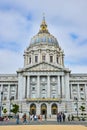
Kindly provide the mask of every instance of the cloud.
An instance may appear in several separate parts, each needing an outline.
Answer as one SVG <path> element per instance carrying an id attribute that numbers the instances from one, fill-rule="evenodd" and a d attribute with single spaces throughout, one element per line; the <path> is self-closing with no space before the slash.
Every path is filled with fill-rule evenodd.
<path id="1" fill-rule="evenodd" d="M 1 50 L 0 48 L 0 73 L 16 73 L 16 70 L 18 70 L 18 68 L 23 67 L 23 58 L 20 53 L 11 51 L 4 49 Z M 20 59 L 20 63 L 19 61 Z"/>
<path id="2" fill-rule="evenodd" d="M 18 41 L 19 42 L 23 40 L 24 39 L 21 39 L 25 37 L 23 35 L 28 33 L 28 29 L 31 29 L 32 24 L 31 24 L 29 20 L 28 20 L 24 17 L 21 15 L 17 13 L 19 12 L 9 11 L 3 11 L 5 12 L 1 11 L 0 12 L 0 27 L 1 25 L 0 29 L 1 27 L 0 32 L 0 37 L 1 37 L 0 39 L 5 42 L 7 41 L 9 42 L 13 41 L 11 42 L 16 41 Z"/>
<path id="3" fill-rule="evenodd" d="M 12 56 L 19 62 L 19 58 L 20 60 L 20 66 L 24 65 L 23 64 L 23 58 L 22 56 L 25 49 L 29 46 L 30 40 L 39 30 L 39 26 L 41 22 L 43 12 L 45 12 L 46 16 L 46 20 L 48 25 L 48 29 L 57 39 L 59 43 L 59 44 L 64 51 L 65 55 L 65 66 L 69 66 L 72 70 L 72 72 L 79 72 L 84 70 L 85 69 L 87 70 L 86 66 L 87 66 L 86 60 L 87 60 L 86 50 L 87 46 L 87 25 L 86 27 L 87 21 L 87 14 L 86 16 L 87 8 L 87 0 L 60 0 L 62 1 L 56 0 L 52 0 L 50 3 L 50 0 L 46 0 L 42 1 L 41 0 L 37 0 L 37 2 L 34 0 L 31 1 L 27 0 L 26 1 L 22 0 L 2 0 L 4 1 L 0 1 L 0 49 L 1 51 L 0 56 L 1 58 L 3 54 L 3 58 L 0 62 L 1 66 L 0 68 L 0 72 L 8 72 L 6 68 L 7 65 L 8 67 L 9 73 L 13 71 L 14 73 L 19 65 L 17 65 L 18 63 L 14 63 L 13 59 Z M 9 68 L 9 64 L 13 63 L 16 65 L 11 67 L 13 67 L 14 68 Z M 8 63 L 7 59 L 10 55 L 10 63 Z M 20 56 L 18 54 L 19 52 Z M 83 63 L 83 64 L 80 63 L 84 62 Z M 82 67 L 81 68 L 81 69 L 78 68 Z"/>

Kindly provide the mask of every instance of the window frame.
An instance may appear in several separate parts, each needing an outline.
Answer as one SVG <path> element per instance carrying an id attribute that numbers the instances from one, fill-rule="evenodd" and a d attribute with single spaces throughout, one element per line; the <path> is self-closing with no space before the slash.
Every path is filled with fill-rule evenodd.
<path id="1" fill-rule="evenodd" d="M 44 55 L 42 55 L 42 61 L 45 61 L 46 60 L 46 56 Z"/>
<path id="2" fill-rule="evenodd" d="M 53 55 L 50 55 L 50 63 L 53 63 Z"/>
<path id="3" fill-rule="evenodd" d="M 35 63 L 38 63 L 38 55 L 35 55 Z"/>

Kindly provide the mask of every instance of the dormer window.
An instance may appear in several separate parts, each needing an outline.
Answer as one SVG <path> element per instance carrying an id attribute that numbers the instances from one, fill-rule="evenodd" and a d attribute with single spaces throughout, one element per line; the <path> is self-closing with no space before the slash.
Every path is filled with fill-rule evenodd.
<path id="1" fill-rule="evenodd" d="M 35 56 L 35 63 L 39 62 L 38 61 L 38 56 Z"/>

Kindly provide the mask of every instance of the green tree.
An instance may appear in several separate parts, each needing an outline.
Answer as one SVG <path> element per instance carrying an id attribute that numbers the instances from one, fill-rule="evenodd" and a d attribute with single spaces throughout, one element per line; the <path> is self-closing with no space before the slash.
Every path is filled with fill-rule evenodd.
<path id="1" fill-rule="evenodd" d="M 19 105 L 15 104 L 12 104 L 12 107 L 11 112 L 13 112 L 16 116 L 16 114 L 19 110 Z"/>
<path id="2" fill-rule="evenodd" d="M 5 107 L 3 110 L 4 115 L 5 114 L 7 113 L 7 109 Z"/>
<path id="3" fill-rule="evenodd" d="M 80 108 L 78 108 L 82 111 L 81 115 L 83 116 L 82 119 L 82 120 L 86 120 L 84 119 L 84 115 L 85 107 L 84 106 L 80 106 Z"/>

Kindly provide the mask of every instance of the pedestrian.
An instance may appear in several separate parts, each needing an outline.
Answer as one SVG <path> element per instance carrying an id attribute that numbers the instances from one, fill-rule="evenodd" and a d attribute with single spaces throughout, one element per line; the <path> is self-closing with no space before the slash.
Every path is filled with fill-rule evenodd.
<path id="1" fill-rule="evenodd" d="M 37 116 L 35 114 L 34 116 L 34 121 L 38 120 L 37 119 Z"/>
<path id="2" fill-rule="evenodd" d="M 47 115 L 45 113 L 45 122 L 47 119 Z"/>
<path id="3" fill-rule="evenodd" d="M 40 113 L 40 121 L 42 121 L 42 115 Z"/>
<path id="4" fill-rule="evenodd" d="M 57 113 L 57 122 L 59 122 L 59 113 Z"/>
<path id="5" fill-rule="evenodd" d="M 68 121 L 70 121 L 70 113 L 68 116 Z"/>
<path id="6" fill-rule="evenodd" d="M 65 122 L 65 119 L 66 117 L 64 113 L 62 114 L 63 122 Z"/>
<path id="7" fill-rule="evenodd" d="M 63 121 L 62 120 L 62 113 L 60 111 L 59 116 L 59 122 Z"/>
<path id="8" fill-rule="evenodd" d="M 74 117 L 75 116 L 71 115 L 71 121 L 74 121 Z"/>
<path id="9" fill-rule="evenodd" d="M 28 118 L 30 124 L 30 111 L 29 113 L 29 120 Z"/>
<path id="10" fill-rule="evenodd" d="M 7 115 L 4 119 L 5 122 L 8 123 L 9 119 Z"/>
<path id="11" fill-rule="evenodd" d="M 26 118 L 26 114 L 24 114 L 23 117 L 23 123 L 26 124 L 27 122 Z"/>
<path id="12" fill-rule="evenodd" d="M 19 124 L 19 113 L 16 117 L 16 124 Z"/>

